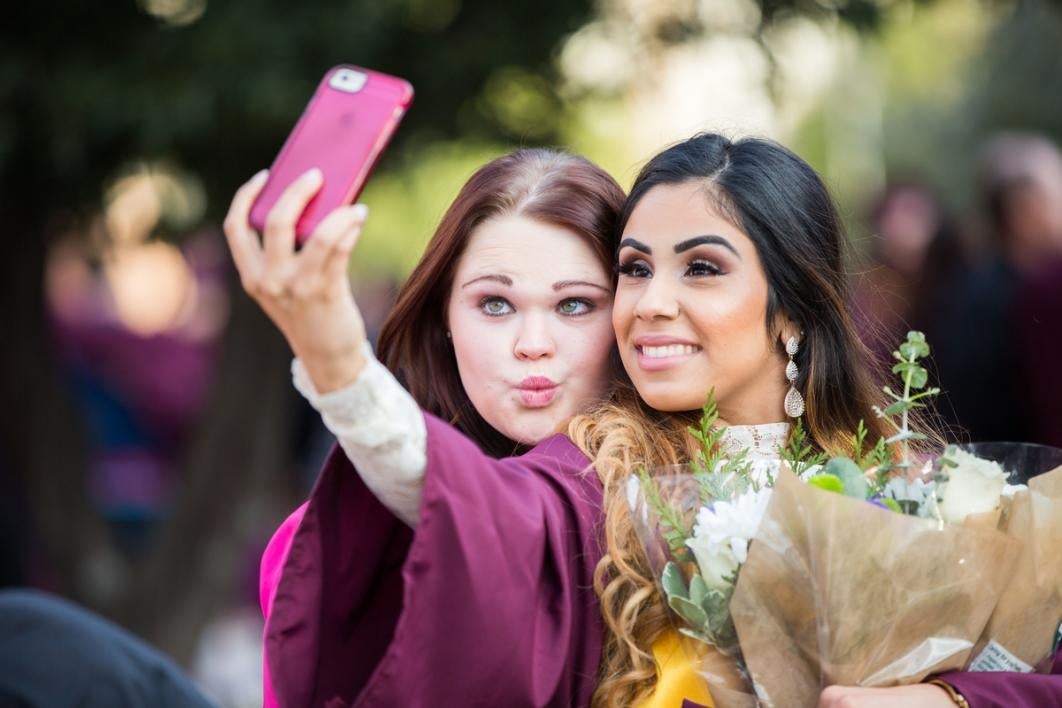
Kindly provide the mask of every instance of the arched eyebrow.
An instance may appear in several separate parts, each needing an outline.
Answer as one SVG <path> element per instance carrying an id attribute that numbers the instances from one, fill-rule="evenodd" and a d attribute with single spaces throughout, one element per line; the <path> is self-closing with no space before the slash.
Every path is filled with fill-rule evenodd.
<path id="1" fill-rule="evenodd" d="M 741 260 L 741 256 L 731 242 L 722 236 L 709 234 L 694 237 L 681 242 L 675 245 L 674 252 L 678 254 L 700 245 L 718 245 L 724 247 L 729 250 Z"/>
<path id="2" fill-rule="evenodd" d="M 568 280 L 564 281 L 558 281 L 551 286 L 554 291 L 560 291 L 567 288 L 582 286 L 595 288 L 611 294 L 612 289 L 593 282 L 581 280 Z"/>
<path id="3" fill-rule="evenodd" d="M 630 247 L 648 255 L 652 255 L 652 249 L 647 245 L 632 238 L 625 238 L 620 243 L 617 252 L 625 247 Z"/>
<path id="4" fill-rule="evenodd" d="M 508 287 L 511 287 L 513 283 L 512 279 L 507 276 L 498 274 L 489 274 L 474 278 L 471 280 L 465 283 L 460 287 L 465 288 L 475 283 L 482 281 L 491 281 L 496 282 Z"/>

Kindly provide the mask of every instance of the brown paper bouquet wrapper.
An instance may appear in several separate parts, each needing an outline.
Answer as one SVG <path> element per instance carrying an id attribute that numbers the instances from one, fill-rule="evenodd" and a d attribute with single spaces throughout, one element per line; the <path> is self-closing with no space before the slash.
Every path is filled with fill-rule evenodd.
<path id="1" fill-rule="evenodd" d="M 983 633 L 972 654 L 973 668 L 978 668 L 977 659 L 988 643 L 993 641 L 1015 658 L 1032 667 L 1049 671 L 1051 654 L 1057 629 L 1062 619 L 1062 467 L 1029 479 L 1029 490 L 1017 493 L 1003 509 L 999 525 L 1005 533 L 1023 544 L 1015 566 Z"/>
<path id="2" fill-rule="evenodd" d="M 700 657 L 698 673 L 705 681 L 712 697 L 715 708 L 756 708 L 759 704 L 746 678 L 739 669 L 737 660 L 723 653 L 714 647 L 700 644 Z"/>
<path id="3" fill-rule="evenodd" d="M 1020 551 L 1020 543 L 995 530 L 945 525 L 888 511 L 868 503 L 804 485 L 788 470 L 780 471 L 768 509 L 740 573 L 730 607 L 746 664 L 766 706 L 815 707 L 822 688 L 828 685 L 886 686 L 915 683 L 934 672 L 963 668 L 999 597 Z"/>

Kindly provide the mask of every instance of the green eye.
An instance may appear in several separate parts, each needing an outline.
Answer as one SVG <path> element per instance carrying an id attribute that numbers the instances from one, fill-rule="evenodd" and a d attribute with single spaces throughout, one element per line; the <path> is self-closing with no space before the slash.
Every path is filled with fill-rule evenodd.
<path id="1" fill-rule="evenodd" d="M 499 297 L 486 297 L 480 303 L 480 308 L 487 316 L 500 316 L 508 314 L 514 311 L 510 303 L 503 298 Z"/>
<path id="2" fill-rule="evenodd" d="M 591 311 L 593 307 L 591 303 L 586 300 L 575 298 L 562 301 L 558 307 L 558 311 L 562 314 L 572 316 L 576 316 L 585 314 Z"/>

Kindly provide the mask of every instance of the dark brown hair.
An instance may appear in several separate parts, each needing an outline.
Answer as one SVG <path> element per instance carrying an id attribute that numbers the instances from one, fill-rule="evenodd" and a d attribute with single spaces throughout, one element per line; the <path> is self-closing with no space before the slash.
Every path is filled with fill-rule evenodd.
<path id="1" fill-rule="evenodd" d="M 378 358 L 400 379 L 423 409 L 446 420 L 474 440 L 486 453 L 500 458 L 520 451 L 520 446 L 494 429 L 475 409 L 462 386 L 452 346 L 446 336 L 446 308 L 456 266 L 477 226 L 494 216 L 520 215 L 569 229 L 590 247 L 608 273 L 612 271 L 617 219 L 626 195 L 611 175 L 587 160 L 574 155 L 542 149 L 523 149 L 489 162 L 472 175 L 442 219 L 423 256 L 398 295 L 397 301 L 381 330 L 377 344 Z"/>

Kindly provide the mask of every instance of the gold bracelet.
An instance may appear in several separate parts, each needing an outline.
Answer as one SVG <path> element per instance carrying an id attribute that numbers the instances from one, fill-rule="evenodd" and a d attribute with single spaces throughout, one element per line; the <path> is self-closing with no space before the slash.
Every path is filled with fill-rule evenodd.
<path id="1" fill-rule="evenodd" d="M 947 682 L 940 680 L 931 680 L 928 683 L 939 687 L 946 691 L 952 701 L 960 708 L 971 708 L 970 704 L 966 698 L 955 688 Z"/>

